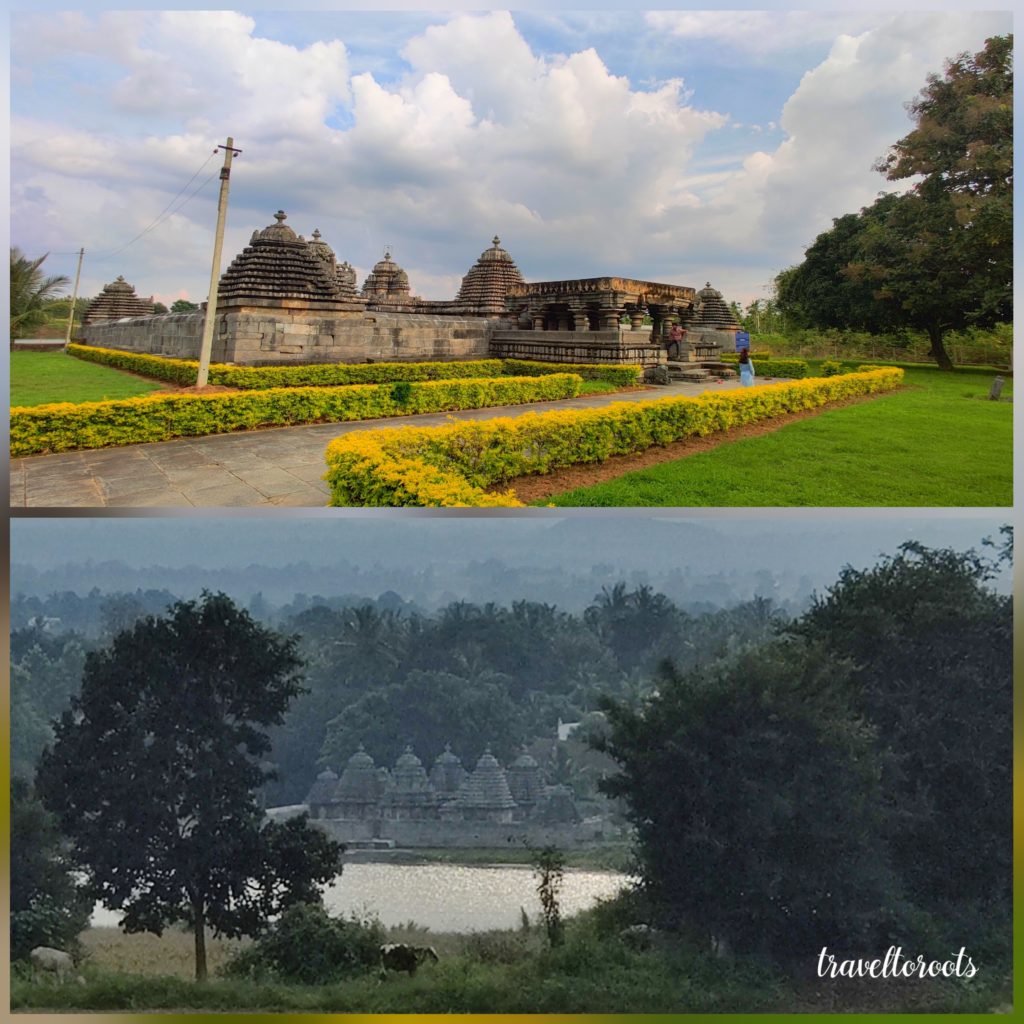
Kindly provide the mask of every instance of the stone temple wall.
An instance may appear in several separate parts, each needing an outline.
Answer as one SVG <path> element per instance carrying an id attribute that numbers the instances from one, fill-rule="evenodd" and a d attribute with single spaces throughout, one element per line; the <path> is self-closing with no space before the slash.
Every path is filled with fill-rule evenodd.
<path id="1" fill-rule="evenodd" d="M 276 310 L 248 310 L 220 313 L 215 324 L 212 360 L 243 365 L 270 365 L 317 362 L 416 361 L 472 360 L 488 357 L 490 336 L 496 329 L 508 326 L 508 322 L 481 318 L 373 312 L 315 316 Z M 202 335 L 203 313 L 154 316 L 96 324 L 83 328 L 78 339 L 85 344 L 184 359 L 197 359 Z"/>
<path id="2" fill-rule="evenodd" d="M 552 362 L 614 364 L 652 366 L 659 365 L 667 361 L 663 345 L 651 343 L 650 331 L 617 330 L 576 332 L 572 331 L 499 330 L 495 332 L 490 344 L 490 355 L 496 358 L 512 358 Z"/>
<path id="3" fill-rule="evenodd" d="M 367 841 L 371 839 L 390 839 L 399 847 L 431 847 L 486 848 L 556 845 L 560 848 L 573 848 L 596 843 L 609 838 L 608 825 L 583 823 L 577 824 L 542 824 L 534 822 L 517 822 L 511 823 L 422 820 L 387 820 L 310 819 L 310 823 L 322 829 L 333 839 L 340 842 Z"/>

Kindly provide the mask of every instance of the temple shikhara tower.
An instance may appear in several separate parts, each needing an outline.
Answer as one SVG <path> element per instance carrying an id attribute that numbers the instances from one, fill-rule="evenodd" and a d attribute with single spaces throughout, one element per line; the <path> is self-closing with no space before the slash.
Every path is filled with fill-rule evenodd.
<path id="1" fill-rule="evenodd" d="M 137 296 L 134 287 L 125 281 L 124 276 L 119 276 L 115 281 L 104 286 L 100 294 L 90 302 L 83 315 L 83 326 L 130 317 L 148 317 L 154 313 L 154 304 L 152 298 L 142 299 Z"/>

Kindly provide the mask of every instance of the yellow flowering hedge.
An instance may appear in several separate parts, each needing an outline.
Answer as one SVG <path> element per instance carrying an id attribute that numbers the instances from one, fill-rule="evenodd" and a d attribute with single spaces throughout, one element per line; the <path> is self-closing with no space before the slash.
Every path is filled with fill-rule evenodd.
<path id="1" fill-rule="evenodd" d="M 320 388 L 280 388 L 235 393 L 144 396 L 125 400 L 81 403 L 57 403 L 10 410 L 10 450 L 12 456 L 150 442 L 270 426 L 347 421 L 577 397 L 582 381 L 576 374 L 546 376 L 416 382 Z"/>
<path id="2" fill-rule="evenodd" d="M 379 384 L 407 381 L 470 379 L 575 373 L 587 380 L 602 380 L 622 386 L 638 383 L 642 374 L 641 367 L 592 364 L 559 364 L 514 360 L 484 359 L 468 361 L 378 363 L 349 364 L 329 363 L 259 367 L 247 367 L 216 363 L 210 365 L 208 379 L 210 384 L 253 390 L 281 387 L 338 386 L 357 384 Z M 68 346 L 68 353 L 85 360 L 184 386 L 195 385 L 198 369 L 198 361 L 168 358 L 105 348 L 73 344 Z"/>
<path id="3" fill-rule="evenodd" d="M 356 432 L 333 440 L 326 452 L 332 506 L 522 506 L 512 491 L 489 493 L 486 488 L 500 485 L 520 475 L 541 474 L 574 464 L 604 461 L 611 456 L 633 453 L 692 436 L 702 436 L 783 414 L 818 408 L 830 402 L 892 390 L 902 382 L 903 370 L 889 368 L 831 378 L 815 378 L 724 392 L 711 392 L 695 397 L 671 397 L 645 403 L 616 403 L 596 410 L 558 411 L 431 428 L 407 428 Z"/>

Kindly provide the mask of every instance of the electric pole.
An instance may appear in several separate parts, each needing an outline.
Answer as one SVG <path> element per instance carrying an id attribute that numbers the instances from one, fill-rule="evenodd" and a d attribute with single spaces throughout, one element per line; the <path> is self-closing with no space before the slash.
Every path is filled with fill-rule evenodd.
<path id="1" fill-rule="evenodd" d="M 81 270 L 84 254 L 84 247 L 79 250 L 76 273 L 69 311 L 65 342 L 65 350 L 70 342 L 73 328 L 73 321 Z"/>
<path id="2" fill-rule="evenodd" d="M 220 189 L 211 276 L 200 353 L 199 365 L 196 385 L 201 388 L 207 384 L 209 366 L 212 348 L 213 331 L 216 314 L 223 236 L 227 205 L 231 162 L 234 154 L 242 151 L 233 147 L 233 139 L 228 137 L 225 145 L 216 147 L 225 151 L 224 163 L 220 173 Z"/>

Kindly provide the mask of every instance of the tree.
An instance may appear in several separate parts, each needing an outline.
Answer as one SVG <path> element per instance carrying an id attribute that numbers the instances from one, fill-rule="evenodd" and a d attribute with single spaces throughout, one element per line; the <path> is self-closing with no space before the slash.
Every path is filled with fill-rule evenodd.
<path id="1" fill-rule="evenodd" d="M 978 555 L 905 544 L 897 555 L 868 570 L 844 569 L 837 583 L 791 628 L 794 634 L 822 646 L 853 665 L 850 690 L 856 710 L 874 725 L 893 769 L 884 778 L 885 799 L 896 809 L 899 825 L 890 842 L 895 864 L 905 882 L 908 896 L 927 909 L 967 899 L 988 901 L 1008 913 L 1011 875 L 1012 789 L 1012 614 L 1010 598 L 994 592 L 986 583 L 1000 565 Z M 1011 549 L 1007 539 L 999 558 L 1008 560 Z"/>
<path id="2" fill-rule="evenodd" d="M 154 314 L 165 314 L 169 312 L 168 307 L 161 302 L 154 302 L 153 306 L 153 310 Z"/>
<path id="3" fill-rule="evenodd" d="M 15 246 L 10 251 L 10 337 L 12 341 L 20 334 L 24 335 L 45 324 L 49 318 L 47 305 L 57 292 L 69 283 L 69 279 L 63 275 L 44 277 L 41 267 L 48 254 L 31 261 Z"/>
<path id="4" fill-rule="evenodd" d="M 636 833 L 637 865 L 643 891 L 659 923 L 670 928 L 704 928 L 706 940 L 724 940 L 735 951 L 813 953 L 824 944 L 871 948 L 883 919 L 895 904 L 896 888 L 882 841 L 887 817 L 877 791 L 881 768 L 872 730 L 851 712 L 844 691 L 842 666 L 809 646 L 775 642 L 711 670 L 679 674 L 666 665 L 654 696 L 638 709 L 606 700 L 610 731 L 597 745 L 619 762 L 620 772 L 600 784 L 606 794 L 624 799 Z"/>
<path id="5" fill-rule="evenodd" d="M 65 949 L 74 946 L 80 932 L 87 927 L 92 911 L 92 901 L 85 889 L 76 881 L 66 846 L 58 831 L 54 817 L 46 811 L 24 778 L 14 777 L 11 786 L 10 850 L 10 881 L 11 885 L 10 926 L 12 959 L 23 959 L 34 948 L 41 945 Z"/>
<path id="6" fill-rule="evenodd" d="M 177 299 L 171 304 L 170 313 L 184 313 L 193 312 L 199 310 L 199 305 L 188 300 L 184 299 Z"/>
<path id="7" fill-rule="evenodd" d="M 953 368 L 942 339 L 947 331 L 974 326 L 989 326 L 1012 318 L 1012 37 L 995 37 L 974 58 L 964 54 L 947 64 L 945 77 L 931 76 L 922 95 L 908 106 L 918 125 L 875 166 L 892 180 L 922 176 L 906 194 L 886 194 L 858 213 L 835 219 L 831 230 L 818 236 L 802 264 L 782 272 L 776 280 L 781 308 L 806 324 L 823 327 L 846 327 L 874 331 L 910 328 L 927 332 L 932 356 L 943 369 Z"/>
<path id="8" fill-rule="evenodd" d="M 284 639 L 261 627 L 222 594 L 205 593 L 200 601 L 174 603 L 163 617 L 147 616 L 116 636 L 108 648 L 87 655 L 81 691 L 55 725 L 54 745 L 43 752 L 37 775 L 37 790 L 73 844 L 74 862 L 87 876 L 91 891 L 110 908 L 123 911 L 122 928 L 159 934 L 170 923 L 184 920 L 194 931 L 197 981 L 206 978 L 205 929 L 229 936 L 258 934 L 283 907 L 315 897 L 318 885 L 337 874 L 340 847 L 302 819 L 266 824 L 254 793 L 270 774 L 260 765 L 270 746 L 265 728 L 280 723 L 288 704 L 302 690 L 294 637 Z"/>
<path id="9" fill-rule="evenodd" d="M 541 903 L 543 920 L 550 948 L 561 945 L 564 935 L 564 926 L 561 914 L 561 891 L 564 880 L 565 855 L 556 846 L 547 846 L 541 849 L 533 851 L 532 860 L 533 871 L 537 884 L 537 893 Z"/>

